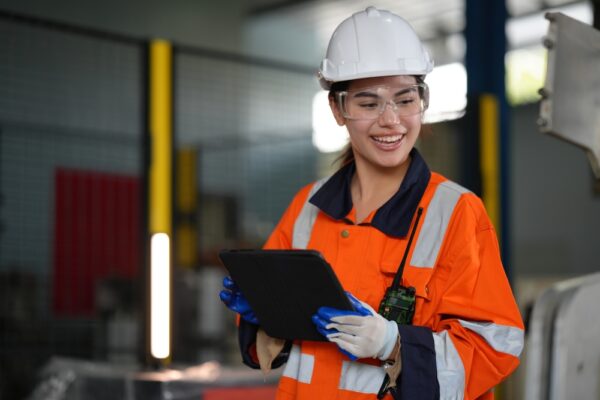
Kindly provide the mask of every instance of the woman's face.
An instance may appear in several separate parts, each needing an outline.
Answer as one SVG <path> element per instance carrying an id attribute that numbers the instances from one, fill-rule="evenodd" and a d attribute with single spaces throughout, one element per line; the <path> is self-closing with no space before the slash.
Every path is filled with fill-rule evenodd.
<path id="1" fill-rule="evenodd" d="M 422 112 L 407 116 L 398 116 L 399 112 L 394 110 L 391 102 L 397 102 L 396 96 L 405 88 L 417 83 L 415 76 L 395 76 L 360 79 L 352 81 L 347 91 L 360 94 L 364 98 L 375 98 L 390 102 L 385 107 L 383 112 L 374 119 L 352 119 L 344 117 L 343 113 L 333 99 L 330 99 L 330 106 L 339 125 L 346 125 L 357 165 L 366 164 L 380 168 L 393 168 L 403 165 L 408 159 L 409 153 L 414 146 L 420 132 Z"/>

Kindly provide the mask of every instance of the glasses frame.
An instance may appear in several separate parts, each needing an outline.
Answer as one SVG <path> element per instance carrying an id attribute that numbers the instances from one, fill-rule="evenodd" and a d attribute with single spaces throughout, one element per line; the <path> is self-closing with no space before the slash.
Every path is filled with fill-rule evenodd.
<path id="1" fill-rule="evenodd" d="M 418 114 L 423 114 L 428 109 L 429 103 L 429 89 L 427 84 L 423 82 L 415 84 L 401 87 L 383 85 L 373 86 L 354 90 L 340 91 L 336 92 L 335 95 L 336 102 L 342 114 L 346 119 L 355 120 L 375 120 L 381 117 L 389 105 L 393 106 L 392 110 L 400 117 L 406 117 Z M 380 106 L 378 115 L 376 117 L 368 118 L 361 118 L 353 117 L 347 112 L 346 101 L 349 94 L 357 92 L 369 91 L 369 90 L 378 88 L 401 89 L 406 89 L 417 88 L 417 92 L 418 92 L 422 102 L 422 109 L 417 112 L 406 114 L 400 113 L 401 108 L 396 105 L 391 99 L 386 101 L 382 107 Z"/>

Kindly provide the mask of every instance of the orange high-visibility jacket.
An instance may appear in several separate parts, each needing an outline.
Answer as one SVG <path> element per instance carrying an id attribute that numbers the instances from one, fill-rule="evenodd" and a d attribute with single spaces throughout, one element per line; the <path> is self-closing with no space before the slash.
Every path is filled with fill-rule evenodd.
<path id="1" fill-rule="evenodd" d="M 344 289 L 377 309 L 386 289 L 391 284 L 407 245 L 409 233 L 415 222 L 416 209 L 424 209 L 408 257 L 402 280 L 404 285 L 416 288 L 416 310 L 412 326 L 400 325 L 402 369 L 394 399 L 493 399 L 493 388 L 517 367 L 523 344 L 523 323 L 502 265 L 494 229 L 479 198 L 464 188 L 429 170 L 417 151 L 413 148 L 411 165 L 398 192 L 384 205 L 359 224 L 354 223 L 355 215 L 349 188 L 355 164 L 344 167 L 331 177 L 307 186 L 298 192 L 265 245 L 274 249 L 306 248 L 320 251 L 333 268 Z M 341 353 L 335 344 L 324 342 L 295 341 L 285 356 L 287 360 L 279 386 L 277 399 L 375 399 L 385 373 L 379 360 L 363 359 L 353 362 Z M 240 326 L 240 343 L 245 362 L 256 368 L 255 356 L 250 356 L 254 332 L 243 322 Z M 282 364 L 283 356 L 274 366 Z"/>

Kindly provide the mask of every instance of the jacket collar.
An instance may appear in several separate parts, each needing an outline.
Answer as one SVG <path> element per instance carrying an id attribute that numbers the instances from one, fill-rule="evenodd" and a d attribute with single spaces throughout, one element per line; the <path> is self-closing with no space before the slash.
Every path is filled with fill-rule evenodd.
<path id="1" fill-rule="evenodd" d="M 397 237 L 405 237 L 409 230 L 411 221 L 429 181 L 431 173 L 425 162 L 417 150 L 413 148 L 410 153 L 412 161 L 398 191 L 382 206 L 377 210 L 370 224 L 387 235 Z M 340 220 L 345 219 L 353 207 L 350 188 L 352 178 L 355 172 L 355 164 L 353 161 L 339 170 L 308 200 L 333 219 Z"/>

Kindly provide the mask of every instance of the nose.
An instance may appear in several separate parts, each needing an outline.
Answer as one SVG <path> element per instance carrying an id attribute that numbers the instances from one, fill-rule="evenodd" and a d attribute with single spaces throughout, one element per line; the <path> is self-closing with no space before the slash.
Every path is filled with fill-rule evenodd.
<path id="1" fill-rule="evenodd" d="M 383 111 L 379 116 L 380 124 L 384 126 L 391 126 L 400 124 L 400 118 L 397 112 L 397 108 L 395 102 L 390 101 L 385 104 Z"/>

